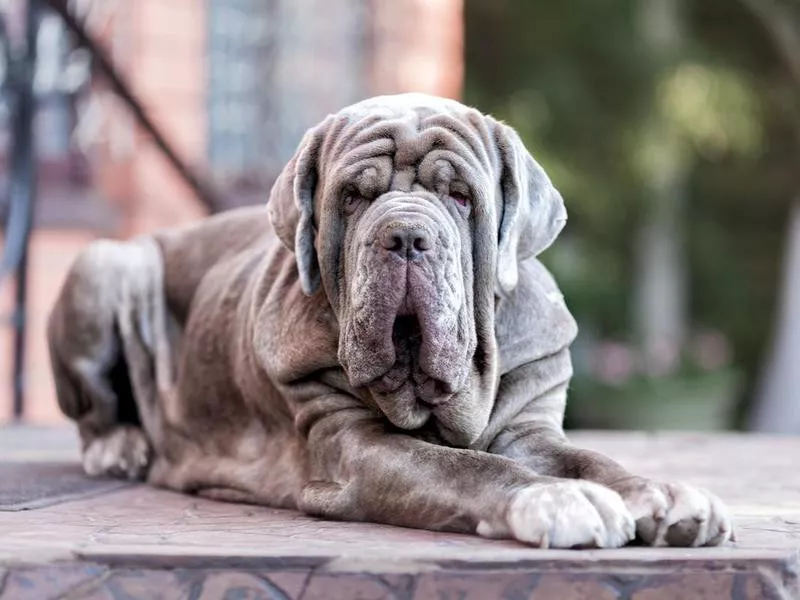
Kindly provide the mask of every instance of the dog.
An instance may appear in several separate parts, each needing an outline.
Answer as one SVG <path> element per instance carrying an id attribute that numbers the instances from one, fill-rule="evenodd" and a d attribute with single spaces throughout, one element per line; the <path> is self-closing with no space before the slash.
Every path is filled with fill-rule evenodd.
<path id="1" fill-rule="evenodd" d="M 371 98 L 342 109 L 309 130 L 273 186 L 267 206 L 236 209 L 192 224 L 125 241 L 98 240 L 74 262 L 48 322 L 48 339 L 59 405 L 79 425 L 85 473 L 147 480 L 152 485 L 216 499 L 292 508 L 323 518 L 372 522 L 517 540 L 541 548 L 619 548 L 637 538 L 648 545 L 714 546 L 732 539 L 732 522 L 721 500 L 703 489 L 639 478 L 601 454 L 571 445 L 561 428 L 572 369 L 569 350 L 578 330 L 555 281 L 536 257 L 554 241 L 567 220 L 562 197 L 511 127 L 458 102 L 419 93 Z"/>

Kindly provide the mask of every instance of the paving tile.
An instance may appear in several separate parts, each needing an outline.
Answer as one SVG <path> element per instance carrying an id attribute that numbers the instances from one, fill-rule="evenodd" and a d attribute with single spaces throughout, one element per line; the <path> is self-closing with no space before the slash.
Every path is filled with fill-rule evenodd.
<path id="1" fill-rule="evenodd" d="M 0 512 L 0 600 L 59 597 L 100 599 L 141 597 L 214 599 L 219 598 L 478 598 L 580 598 L 648 600 L 666 598 L 800 598 L 797 575 L 800 546 L 800 479 L 795 476 L 800 439 L 763 436 L 674 434 L 667 435 L 577 433 L 574 441 L 612 455 L 634 471 L 657 478 L 685 480 L 713 489 L 729 504 L 735 516 L 738 542 L 723 548 L 678 549 L 628 548 L 613 550 L 563 551 L 531 549 L 514 542 L 361 523 L 328 522 L 285 510 L 215 502 L 138 485 L 96 496 L 21 512 Z M 15 451 L 29 457 L 36 446 L 24 429 L 0 430 L 0 459 L 13 460 Z M 75 437 L 62 431 L 47 437 L 35 460 L 51 460 L 58 456 L 76 458 Z M 42 430 L 29 430 L 42 440 Z"/>

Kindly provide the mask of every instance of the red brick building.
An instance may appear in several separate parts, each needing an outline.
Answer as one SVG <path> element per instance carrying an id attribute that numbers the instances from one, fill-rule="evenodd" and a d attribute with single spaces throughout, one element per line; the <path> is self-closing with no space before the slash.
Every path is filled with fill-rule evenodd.
<path id="1" fill-rule="evenodd" d="M 457 98 L 462 84 L 462 0 L 223 0 L 117 0 L 113 2 L 74 3 L 89 6 L 87 22 L 150 115 L 184 160 L 212 179 L 231 205 L 264 201 L 272 179 L 293 150 L 303 131 L 329 112 L 366 96 L 416 90 Z M 199 218 L 206 211 L 119 102 L 96 76 L 79 101 L 69 106 L 43 103 L 37 118 L 37 140 L 40 151 L 37 220 L 31 246 L 25 419 L 41 423 L 60 419 L 49 370 L 44 333 L 46 317 L 72 260 L 84 245 L 98 236 L 126 237 Z M 11 329 L 0 330 L 0 422 L 11 417 Z M 0 314 L 9 314 L 13 285 L 0 288 Z M 47 23 L 54 40 L 59 27 L 55 15 Z"/>

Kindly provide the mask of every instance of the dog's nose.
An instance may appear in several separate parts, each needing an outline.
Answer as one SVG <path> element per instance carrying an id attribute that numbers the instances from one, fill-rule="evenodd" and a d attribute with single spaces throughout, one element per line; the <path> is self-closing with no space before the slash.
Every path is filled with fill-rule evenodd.
<path id="1" fill-rule="evenodd" d="M 381 234 L 380 241 L 383 248 L 388 251 L 396 254 L 406 259 L 411 260 L 418 258 L 432 247 L 431 235 L 424 227 L 404 226 L 390 226 L 383 230 Z"/>

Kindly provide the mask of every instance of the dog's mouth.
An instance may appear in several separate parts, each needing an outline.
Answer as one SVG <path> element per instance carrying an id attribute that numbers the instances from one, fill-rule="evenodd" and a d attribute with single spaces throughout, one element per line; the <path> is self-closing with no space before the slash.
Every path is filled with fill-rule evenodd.
<path id="1" fill-rule="evenodd" d="M 373 380 L 369 385 L 372 391 L 382 395 L 391 395 L 400 393 L 405 388 L 413 393 L 414 400 L 425 406 L 435 406 L 443 403 L 454 391 L 449 383 L 430 377 L 419 364 L 420 349 L 423 343 L 423 329 L 416 314 L 397 314 L 392 329 L 392 342 L 394 346 L 396 359 L 389 371 Z"/>
<path id="2" fill-rule="evenodd" d="M 436 417 L 466 385 L 476 341 L 471 333 L 469 310 L 456 268 L 457 260 L 445 261 L 447 268 L 427 263 L 398 265 L 393 261 L 366 263 L 368 275 L 349 291 L 348 311 L 341 331 L 339 357 L 351 386 L 368 390 L 377 407 L 396 427 L 414 429 L 424 424 L 432 415 Z"/>
<path id="3" fill-rule="evenodd" d="M 422 341 L 422 330 L 417 316 L 413 314 L 404 314 L 396 317 L 392 329 L 392 342 L 395 352 L 395 362 L 387 372 L 371 381 L 369 386 L 372 390 L 381 394 L 391 394 L 399 391 L 405 384 L 409 383 L 411 373 L 417 362 L 417 358 Z"/>
<path id="4" fill-rule="evenodd" d="M 418 348 L 422 340 L 422 329 L 418 317 L 412 313 L 405 313 L 401 310 L 395 320 L 393 325 L 392 334 L 392 340 L 396 348 L 404 343 L 415 346 Z"/>

